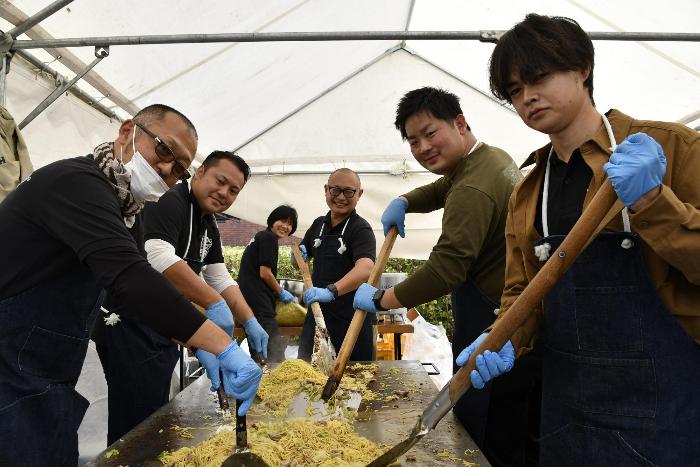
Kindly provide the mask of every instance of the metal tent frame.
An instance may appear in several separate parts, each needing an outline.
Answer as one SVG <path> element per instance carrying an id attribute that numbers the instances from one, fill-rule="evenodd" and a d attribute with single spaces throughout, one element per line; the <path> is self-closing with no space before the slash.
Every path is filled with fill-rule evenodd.
<path id="1" fill-rule="evenodd" d="M 110 118 L 117 118 L 114 112 L 102 106 L 74 85 L 102 60 L 109 56 L 109 46 L 159 44 L 261 42 L 375 41 L 380 40 L 400 41 L 398 45 L 318 95 L 260 133 L 256 137 L 266 132 L 297 111 L 318 99 L 392 51 L 406 47 L 406 40 L 474 40 L 486 43 L 496 43 L 505 30 L 455 31 L 408 31 L 415 1 L 411 2 L 404 31 L 368 31 L 240 33 L 194 34 L 89 37 L 83 38 L 45 38 L 18 41 L 17 36 L 28 32 L 42 21 L 72 2 L 74 0 L 56 0 L 29 18 L 11 5 L 4 5 L 0 11 L 0 15 L 12 22 L 22 21 L 12 29 L 4 33 L 0 42 L 0 54 L 2 58 L 0 68 L 0 103 L 5 104 L 5 79 L 10 70 L 10 63 L 15 53 L 56 78 L 57 88 L 20 123 L 20 129 L 28 124 L 64 92 L 69 91 Z M 95 46 L 95 60 L 87 66 L 75 58 L 83 66 L 76 70 L 75 59 L 70 68 L 77 73 L 75 77 L 65 84 L 65 79 L 58 79 L 59 74 L 45 66 L 39 66 L 40 61 L 25 51 L 29 49 L 50 49 Z M 593 41 L 677 41 L 700 42 L 700 33 L 642 32 L 607 32 L 596 31 L 588 33 Z M 138 107 L 119 94 L 118 105 L 132 115 L 139 111 Z M 111 88 L 108 82 L 98 84 L 107 98 L 114 93 L 103 91 Z M 687 123 L 697 117 L 700 111 L 682 118 L 680 123 Z"/>

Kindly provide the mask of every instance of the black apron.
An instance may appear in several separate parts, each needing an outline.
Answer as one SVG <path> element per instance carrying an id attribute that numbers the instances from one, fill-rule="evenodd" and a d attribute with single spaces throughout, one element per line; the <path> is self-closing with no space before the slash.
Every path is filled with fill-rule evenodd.
<path id="1" fill-rule="evenodd" d="M 536 350 L 517 360 L 513 369 L 490 382 L 481 390 L 471 389 L 459 400 L 453 409 L 455 415 L 493 466 L 518 466 L 528 464 L 527 458 L 536 457 L 536 447 L 529 440 L 537 436 L 539 429 L 539 409 L 541 366 L 539 350 Z M 452 309 L 454 321 L 454 327 L 452 347 L 454 361 L 461 351 L 470 344 L 494 322 L 498 306 L 475 285 L 474 281 L 471 277 L 452 291 Z M 452 370 L 456 373 L 459 368 L 455 363 Z"/>
<path id="2" fill-rule="evenodd" d="M 323 288 L 338 281 L 348 273 L 355 265 L 352 255 L 351 247 L 343 235 L 321 233 L 314 240 L 313 252 L 314 264 L 312 278 L 314 286 Z M 339 351 L 354 315 L 353 300 L 355 291 L 351 291 L 327 303 L 320 303 L 321 308 L 334 348 Z M 369 361 L 374 359 L 373 345 L 372 318 L 367 316 L 363 324 L 353 351 L 350 357 L 351 361 Z M 308 360 L 311 356 L 315 329 L 315 321 L 312 313 L 309 309 L 305 319 L 300 339 L 299 358 Z M 353 216 L 351 216 L 344 222 L 349 223 Z M 323 229 L 328 229 L 324 220 Z"/>
<path id="3" fill-rule="evenodd" d="M 640 465 L 687 466 L 700 464 L 700 348 L 684 330 L 660 299 L 646 269 L 639 239 L 634 233 L 602 233 L 588 246 L 545 299 L 541 460 L 543 466 L 579 465 L 594 466 L 617 466 Z M 541 240 L 550 244 L 553 252 L 565 237 L 551 236 Z"/>
<path id="4" fill-rule="evenodd" d="M 74 390 L 87 352 L 90 330 L 104 295 L 89 270 L 79 267 L 74 272 L 48 281 L 14 296 L 0 301 L 0 401 L 0 466 L 75 466 L 78 462 L 78 429 L 89 403 Z"/>
<path id="5" fill-rule="evenodd" d="M 177 345 L 167 338 L 139 322 L 129 319 L 123 319 L 115 325 L 107 325 L 103 320 L 109 314 L 100 311 L 91 336 L 96 344 L 96 349 L 104 372 L 108 390 L 108 412 L 107 445 L 112 444 L 162 406 L 169 401 L 171 376 L 179 355 Z M 145 258 L 142 215 L 139 213 L 133 226 L 129 230 L 141 253 Z M 121 305 L 115 302 L 108 293 L 103 306 L 103 311 L 122 313 Z"/>

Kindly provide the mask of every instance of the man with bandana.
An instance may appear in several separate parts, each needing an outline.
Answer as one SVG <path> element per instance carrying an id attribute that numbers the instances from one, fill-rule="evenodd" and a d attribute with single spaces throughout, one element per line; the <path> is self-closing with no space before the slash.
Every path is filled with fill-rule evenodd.
<path id="1" fill-rule="evenodd" d="M 156 199 L 185 175 L 197 149 L 197 134 L 191 122 L 178 111 L 163 105 L 153 105 L 146 108 L 120 126 L 117 140 L 98 145 L 91 155 L 56 161 L 36 171 L 0 204 L 0 255 L 6 267 L 0 268 L 0 458 L 0 465 L 76 465 L 78 461 L 77 430 L 89 403 L 74 389 L 86 354 L 90 330 L 102 302 L 104 289 L 124 305 L 128 317 L 138 320 L 167 337 L 216 355 L 210 365 L 221 368 L 225 392 L 244 401 L 239 411 L 244 414 L 253 402 L 262 372 L 221 327 L 198 312 L 164 277 L 151 267 L 141 254 L 128 230 L 146 201 Z"/>

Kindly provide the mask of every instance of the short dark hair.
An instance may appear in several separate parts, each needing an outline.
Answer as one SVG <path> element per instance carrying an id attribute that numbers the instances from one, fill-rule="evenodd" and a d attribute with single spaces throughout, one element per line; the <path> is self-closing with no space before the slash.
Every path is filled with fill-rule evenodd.
<path id="1" fill-rule="evenodd" d="M 272 226 L 276 221 L 281 220 L 286 220 L 291 222 L 292 228 L 289 234 L 290 236 L 296 231 L 297 227 L 297 222 L 298 218 L 297 211 L 293 207 L 286 205 L 280 205 L 273 210 L 270 214 L 267 219 L 267 224 L 268 230 L 272 228 Z"/>
<path id="2" fill-rule="evenodd" d="M 168 113 L 173 113 L 179 117 L 192 131 L 196 139 L 198 139 L 198 134 L 194 125 L 183 113 L 169 106 L 162 104 L 152 104 L 140 110 L 132 119 L 143 125 L 147 125 L 151 122 L 161 120 Z"/>
<path id="3" fill-rule="evenodd" d="M 454 120 L 458 115 L 463 114 L 458 97 L 452 93 L 442 89 L 430 87 L 424 87 L 407 92 L 401 99 L 397 107 L 396 113 L 395 126 L 400 132 L 403 140 L 407 139 L 405 127 L 406 120 L 410 117 L 420 112 L 429 112 L 435 117 L 442 120 L 449 121 Z M 467 129 L 471 129 L 467 124 Z"/>
<path id="4" fill-rule="evenodd" d="M 490 91 L 499 99 L 512 102 L 507 89 L 514 71 L 519 73 L 521 82 L 534 83 L 541 74 L 554 71 L 579 71 L 590 70 L 588 78 L 582 83 L 588 88 L 590 99 L 593 103 L 593 84 L 594 48 L 591 39 L 575 20 L 565 17 L 528 14 L 525 19 L 506 32 L 498 41 L 491 55 L 489 69 Z"/>
<path id="5" fill-rule="evenodd" d="M 232 152 L 217 150 L 209 154 L 201 164 L 205 171 L 210 167 L 218 163 L 218 161 L 223 159 L 228 160 L 234 164 L 244 175 L 244 182 L 247 182 L 251 174 L 250 168 L 243 158 Z"/>

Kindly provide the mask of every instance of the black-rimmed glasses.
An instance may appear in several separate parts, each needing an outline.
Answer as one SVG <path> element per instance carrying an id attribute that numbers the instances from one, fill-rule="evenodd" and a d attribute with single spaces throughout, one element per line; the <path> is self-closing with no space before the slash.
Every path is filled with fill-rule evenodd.
<path id="1" fill-rule="evenodd" d="M 187 169 L 176 157 L 172 149 L 165 143 L 159 137 L 142 125 L 134 121 L 135 125 L 156 141 L 155 152 L 158 158 L 162 161 L 168 163 L 173 162 L 174 164 L 171 170 L 172 175 L 181 180 L 186 180 L 190 178 L 190 175 Z"/>
<path id="2" fill-rule="evenodd" d="M 337 197 L 342 193 L 346 199 L 352 198 L 358 190 L 357 189 L 337 187 L 338 186 L 327 186 L 328 189 L 332 197 Z"/>

